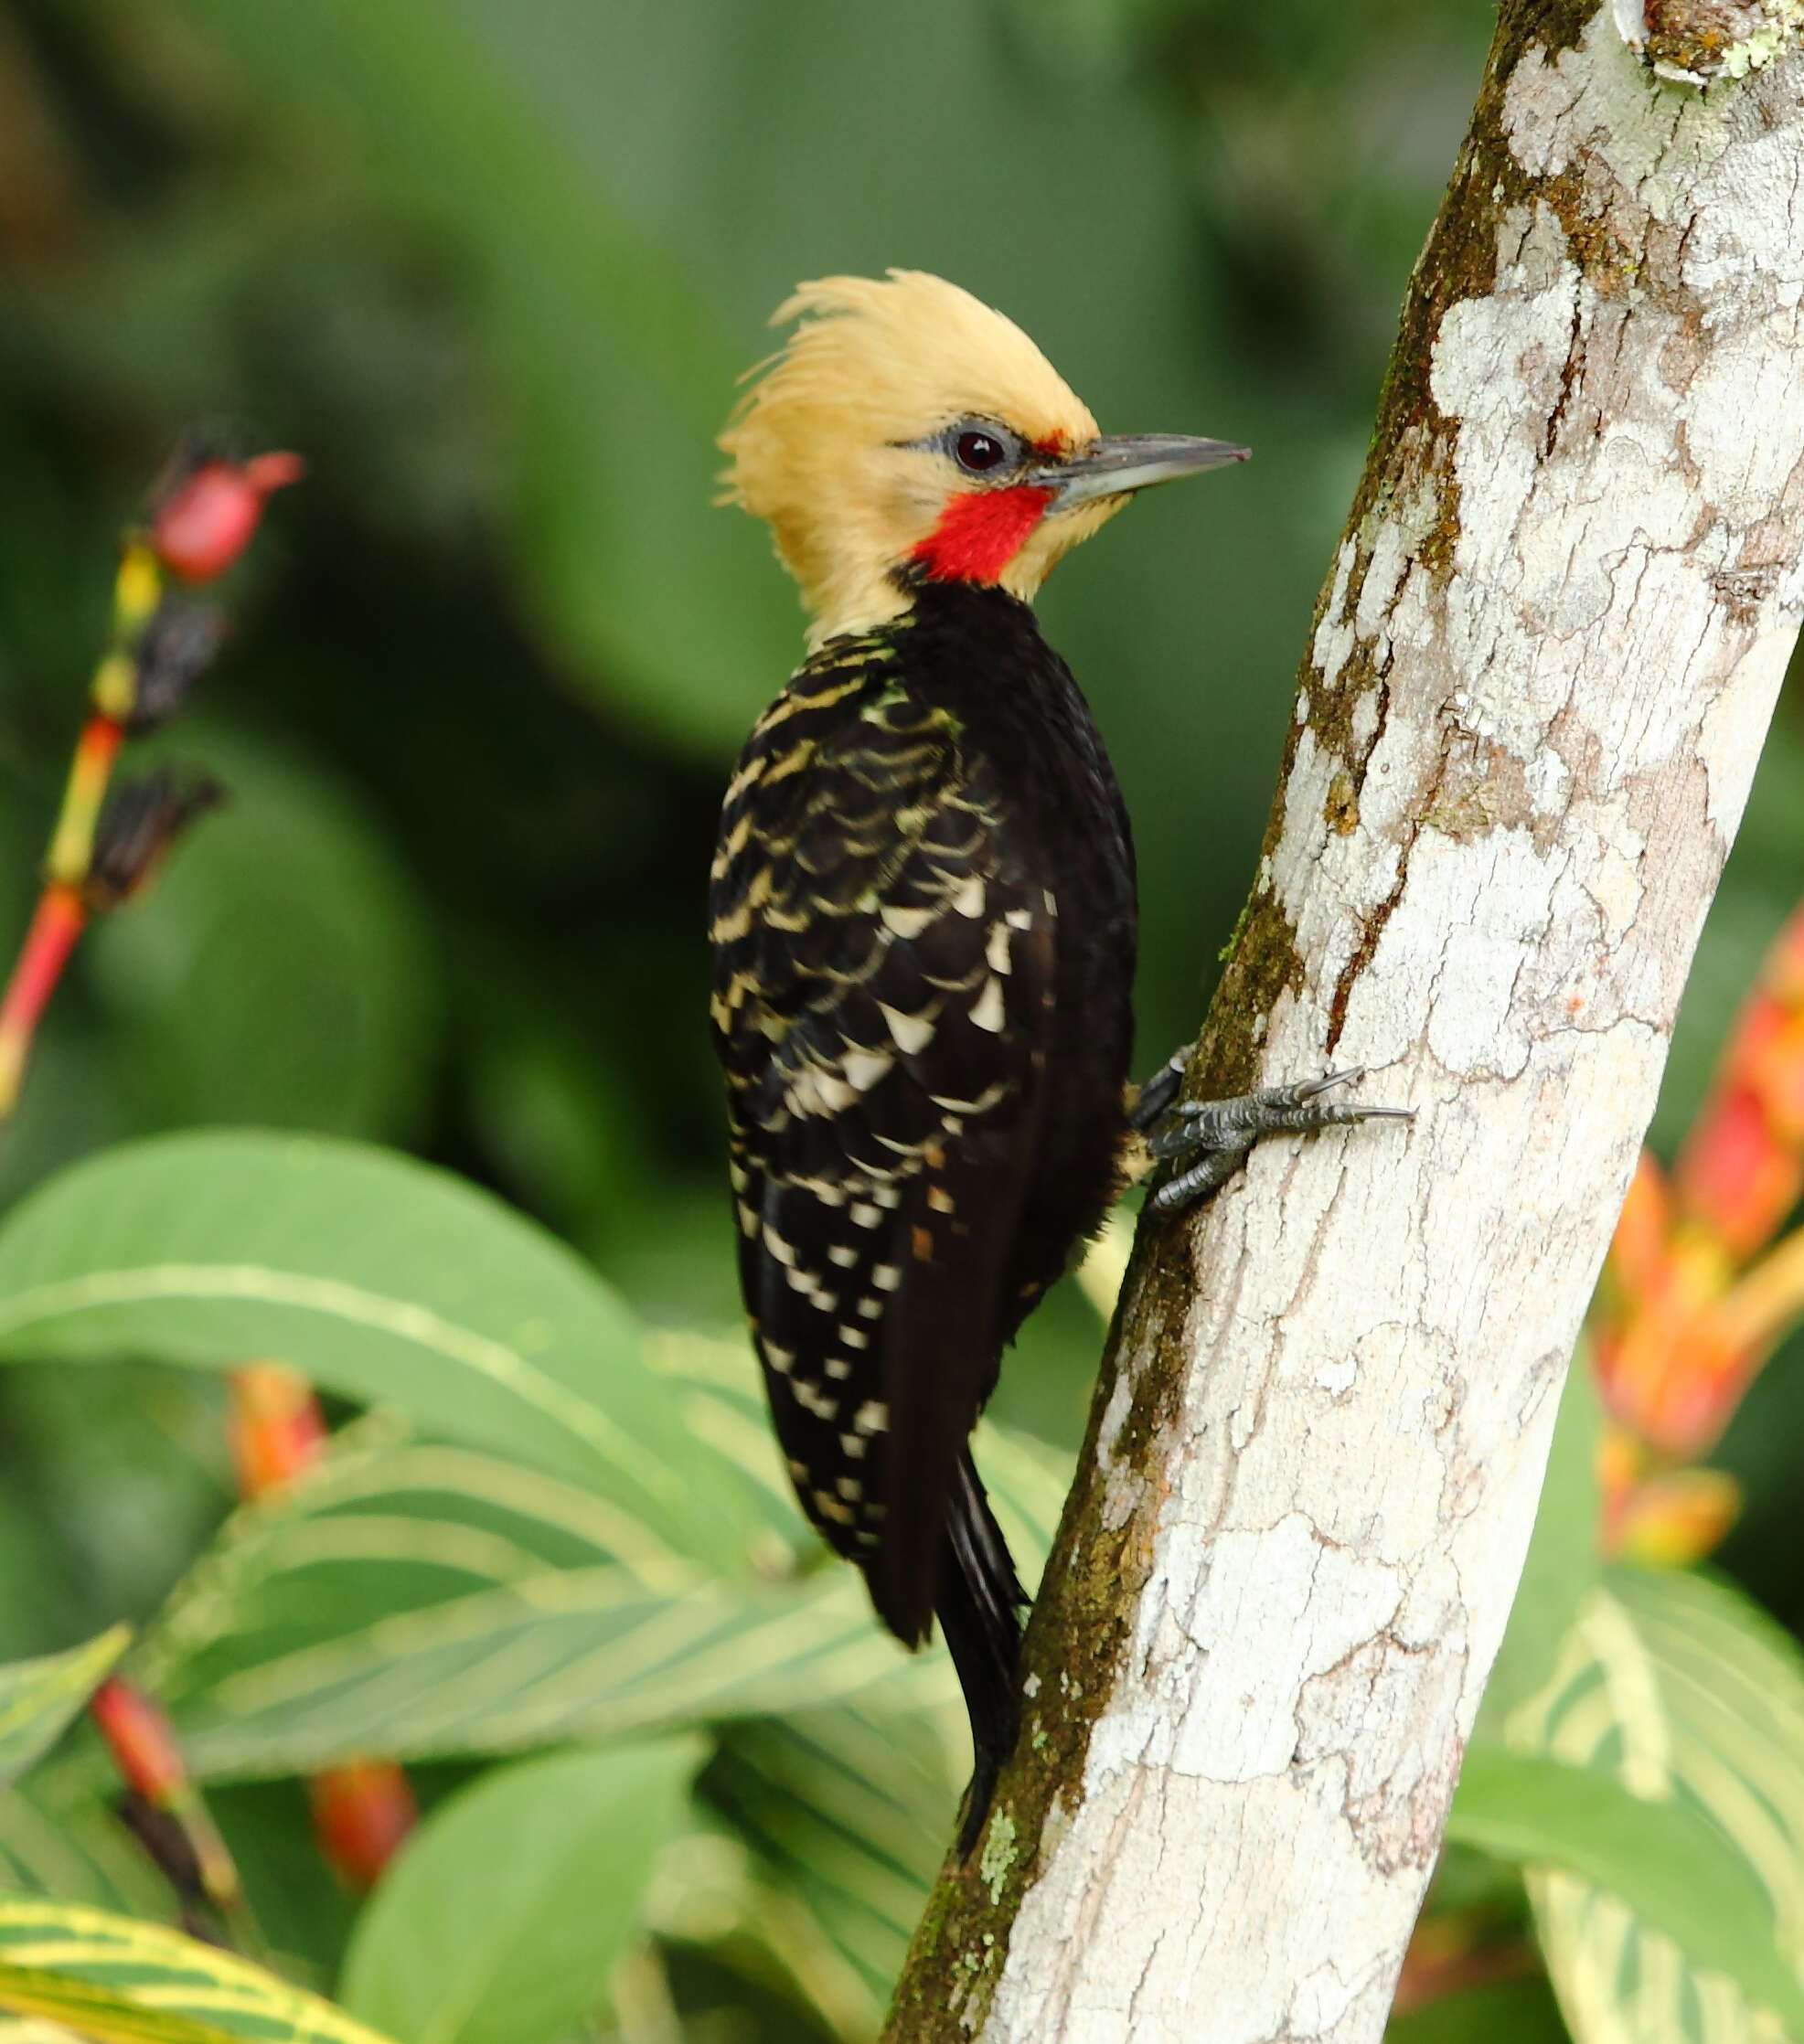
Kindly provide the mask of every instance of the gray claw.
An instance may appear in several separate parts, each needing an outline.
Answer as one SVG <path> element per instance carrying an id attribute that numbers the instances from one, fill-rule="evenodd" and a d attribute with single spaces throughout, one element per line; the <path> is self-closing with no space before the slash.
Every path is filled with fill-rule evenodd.
<path id="1" fill-rule="evenodd" d="M 1332 1088 L 1354 1083 L 1365 1076 L 1366 1067 L 1356 1067 L 1219 1102 L 1179 1103 L 1149 1136 L 1147 1146 L 1155 1159 L 1180 1166 L 1149 1195 L 1148 1206 L 1157 1212 L 1172 1212 L 1195 1202 L 1228 1181 L 1257 1141 L 1278 1133 L 1307 1133 L 1330 1126 L 1352 1125 L 1370 1119 L 1413 1120 L 1413 1110 L 1322 1101 L 1319 1097 Z"/>
<path id="2" fill-rule="evenodd" d="M 1328 1071 L 1313 1081 L 1300 1081 L 1286 1089 L 1274 1089 L 1287 1093 L 1298 1103 L 1338 1086 L 1355 1084 L 1366 1075 L 1368 1068 L 1360 1066 Z"/>
<path id="3" fill-rule="evenodd" d="M 1194 1046 L 1184 1046 L 1177 1051 L 1149 1077 L 1141 1088 L 1135 1105 L 1128 1114 L 1129 1125 L 1143 1134 L 1161 1118 L 1175 1100 L 1192 1055 Z"/>

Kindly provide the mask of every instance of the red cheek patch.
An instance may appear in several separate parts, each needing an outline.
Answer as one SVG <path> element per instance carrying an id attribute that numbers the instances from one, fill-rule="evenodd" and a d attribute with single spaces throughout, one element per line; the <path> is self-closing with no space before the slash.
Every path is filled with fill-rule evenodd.
<path id="1" fill-rule="evenodd" d="M 955 496 L 947 503 L 933 530 L 913 548 L 912 558 L 922 563 L 929 580 L 996 583 L 1031 533 L 1053 496 L 1053 490 L 1029 483 L 998 489 L 968 491 Z"/>

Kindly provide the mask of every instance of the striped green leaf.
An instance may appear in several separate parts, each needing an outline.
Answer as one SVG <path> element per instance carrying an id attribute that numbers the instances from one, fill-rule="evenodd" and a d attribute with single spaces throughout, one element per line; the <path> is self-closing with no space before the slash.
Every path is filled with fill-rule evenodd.
<path id="1" fill-rule="evenodd" d="M 1547 1684 L 1511 1712 L 1507 1731 L 1514 1747 L 1607 1774 L 1639 1797 L 1679 1810 L 1736 1855 L 1749 1899 L 1738 1912 L 1745 1929 L 1764 1930 L 1777 1977 L 1699 1948 L 1596 1879 L 1548 1868 L 1529 1874 L 1537 1927 L 1563 2010 L 1580 2044 L 1771 2044 L 1804 2035 L 1804 1670 L 1794 1645 L 1738 1592 L 1700 1575 L 1616 1569 L 1586 1600 Z M 1693 1918 L 1724 1901 L 1724 1879 L 1712 1884 L 1701 1854 L 1692 1863 Z"/>
<path id="2" fill-rule="evenodd" d="M 256 2039 L 261 2044 L 385 2044 L 378 2033 L 246 1960 L 157 1926 L 76 1904 L 0 1899 L 0 2011 L 66 2027 L 101 2044 L 233 2044 L 233 2040 Z"/>
<path id="3" fill-rule="evenodd" d="M 737 1591 L 707 1582 L 677 1598 L 648 1593 L 622 1570 L 545 1574 L 384 1623 L 250 1666 L 181 1701 L 174 1715 L 191 1764 L 201 1776 L 237 1778 L 315 1770 L 375 1749 L 402 1760 L 517 1750 L 571 1739 L 601 1739 L 795 1707 L 797 1701 L 852 1693 L 892 1675 L 900 1652 L 872 1626 L 858 1583 L 835 1575 L 790 1591 Z"/>
<path id="4" fill-rule="evenodd" d="M 279 1355 L 329 1389 L 368 1403 L 393 1403 L 443 1437 L 478 1443 L 595 1492 L 680 1549 L 721 1569 L 731 1566 L 748 1529 L 742 1501 L 713 1454 L 696 1451 L 667 1385 L 645 1365 L 631 1318 L 605 1286 L 562 1245 L 492 1198 L 444 1174 L 362 1145 L 296 1136 L 227 1132 L 153 1139 L 119 1147 L 60 1174 L 0 1222 L 0 1359 L 147 1355 L 187 1365 L 230 1367 L 249 1356 Z"/>
<path id="5" fill-rule="evenodd" d="M 0 1667 L 0 1787 L 9 1783 L 27 1769 L 57 1739 L 124 1649 L 130 1628 L 121 1625 L 62 1654 Z"/>
<path id="6" fill-rule="evenodd" d="M 1804 2020 L 1804 1990 L 1778 1952 L 1770 1898 L 1735 1846 L 1706 1816 L 1679 1799 L 1639 1796 L 1607 1772 L 1475 1743 L 1467 1752 L 1446 1836 L 1510 1861 L 1582 1878 L 1606 1891 L 1647 1931 L 1670 1939 L 1691 1966 L 1724 1975 L 1794 2026 Z"/>
<path id="7" fill-rule="evenodd" d="M 22 1894 L 82 1902 L 128 1914 L 157 1915 L 167 1910 L 170 1891 L 103 1799 L 110 1786 L 102 1773 L 88 1780 L 83 1771 L 56 1763 L 38 1771 L 28 1783 L 0 1792 L 0 1894 Z"/>
<path id="8" fill-rule="evenodd" d="M 660 1358 L 689 1425 L 742 1470 L 765 1524 L 760 1549 L 774 1578 L 745 1585 L 710 1573 L 606 1500 L 491 1454 L 410 1438 L 393 1418 L 378 1417 L 349 1432 L 308 1483 L 236 1514 L 146 1637 L 137 1671 L 170 1709 L 192 1765 L 214 1778 L 301 1772 L 372 1750 L 413 1759 L 621 1735 L 817 1706 L 882 1685 L 920 1709 L 956 1697 L 951 1668 L 937 1651 L 911 1661 L 876 1627 L 857 1576 L 823 1562 L 787 1492 L 743 1344 L 689 1343 Z M 1031 1579 L 1063 1495 L 1064 1463 L 1037 1445 L 991 1433 L 980 1448 L 999 1515 Z"/>
<path id="9" fill-rule="evenodd" d="M 753 1927 L 841 2037 L 862 2039 L 876 2035 L 909 1941 L 950 1841 L 966 1760 L 962 1712 L 954 1698 L 929 1710 L 904 1706 L 887 1696 L 730 1727 L 701 1783 L 703 1796 L 752 1851 L 755 1883 L 774 1902 L 759 1911 Z"/>
<path id="10" fill-rule="evenodd" d="M 670 1386 L 692 1438 L 706 1443 L 741 1474 L 753 1496 L 762 1535 L 761 1554 L 767 1566 L 782 1566 L 785 1558 L 818 1552 L 818 1544 L 802 1519 L 775 1442 L 754 1358 L 743 1336 L 659 1329 L 645 1336 L 646 1360 Z"/>
<path id="11" fill-rule="evenodd" d="M 825 1568 L 799 1580 L 741 1586 L 708 1574 L 581 1490 L 472 1450 L 398 1440 L 387 1423 L 358 1431 L 309 1483 L 238 1514 L 147 1635 L 138 1671 L 169 1708 L 192 1767 L 207 1777 L 240 1777 L 306 1771 L 373 1750 L 408 1760 L 607 1737 L 772 1710 L 854 1692 L 896 1673 L 905 1658 L 871 1621 L 860 1583 L 849 1571 Z"/>

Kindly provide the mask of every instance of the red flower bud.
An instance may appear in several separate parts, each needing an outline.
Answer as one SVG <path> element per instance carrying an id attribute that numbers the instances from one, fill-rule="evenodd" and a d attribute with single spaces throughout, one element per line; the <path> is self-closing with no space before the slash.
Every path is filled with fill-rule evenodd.
<path id="1" fill-rule="evenodd" d="M 238 463 L 208 458 L 187 469 L 164 492 L 151 516 L 151 542 L 160 562 L 171 573 L 192 583 L 208 580 L 231 565 L 246 548 L 260 521 L 265 499 L 272 491 L 299 480 L 304 464 L 293 453 L 273 452 Z"/>
<path id="2" fill-rule="evenodd" d="M 318 1773 L 309 1783 L 315 1834 L 322 1857 L 349 1888 L 362 1892 L 373 1885 L 416 1821 L 418 1808 L 404 1772 L 392 1761 L 353 1762 Z"/>
<path id="3" fill-rule="evenodd" d="M 90 1710 L 128 1788 L 155 1808 L 167 1808 L 187 1784 L 187 1773 L 172 1730 L 160 1707 L 142 1691 L 118 1677 L 110 1677 L 98 1687 L 90 1700 Z"/>
<path id="4" fill-rule="evenodd" d="M 316 1458 L 327 1436 L 324 1418 L 306 1378 L 282 1364 L 262 1363 L 245 1366 L 230 1372 L 230 1443 L 240 1496 L 253 1498 L 284 1485 L 302 1474 Z"/>

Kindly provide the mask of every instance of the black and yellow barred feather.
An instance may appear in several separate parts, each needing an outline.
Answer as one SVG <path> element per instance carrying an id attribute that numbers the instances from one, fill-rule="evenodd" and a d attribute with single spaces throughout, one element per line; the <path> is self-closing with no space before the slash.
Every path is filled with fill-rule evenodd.
<path id="1" fill-rule="evenodd" d="M 909 1645 L 924 1639 L 936 1609 L 970 1700 L 978 1765 L 968 1825 L 1014 1735 L 1019 1587 L 969 1458 L 967 1442 L 1009 1339 L 1117 1189 L 1135 942 L 1134 870 L 1126 819 L 1098 736 L 1067 668 L 1046 646 L 1027 607 L 997 589 L 926 584 L 893 625 L 827 643 L 799 671 L 754 727 L 728 790 L 711 887 L 714 1032 L 727 1077 L 741 1281 L 779 1437 L 804 1509 L 832 1547 L 861 1567 L 883 1621 Z"/>

